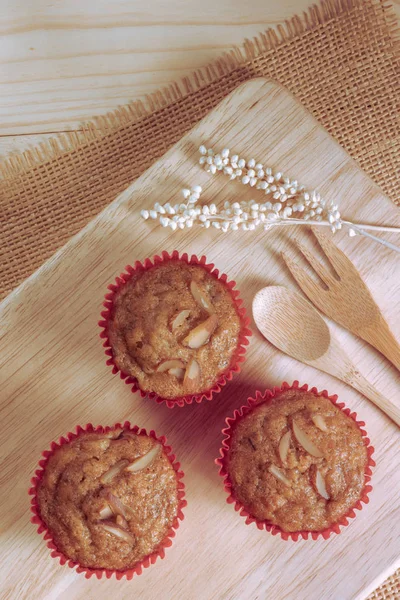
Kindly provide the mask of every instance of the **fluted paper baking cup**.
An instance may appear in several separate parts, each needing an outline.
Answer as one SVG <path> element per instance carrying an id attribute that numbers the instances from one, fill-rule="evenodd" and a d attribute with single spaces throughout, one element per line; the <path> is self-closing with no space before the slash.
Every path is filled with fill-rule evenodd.
<path id="1" fill-rule="evenodd" d="M 137 426 L 132 426 L 128 421 L 123 424 L 118 423 L 113 426 L 95 426 L 88 424 L 84 427 L 78 426 L 75 433 L 70 432 L 60 438 L 58 442 L 52 442 L 50 449 L 42 453 L 43 458 L 39 462 L 39 467 L 31 481 L 32 487 L 28 490 L 31 497 L 31 510 L 34 516 L 30 519 L 37 527 L 37 532 L 43 535 L 48 547 L 51 551 L 51 557 L 58 559 L 61 565 L 67 565 L 71 568 L 76 568 L 76 572 L 85 574 L 86 579 L 94 576 L 100 579 L 104 577 L 111 578 L 114 574 L 117 580 L 124 578 L 131 580 L 134 575 L 140 575 L 143 569 L 148 567 L 156 562 L 157 558 L 164 559 L 166 548 L 170 547 L 176 531 L 179 527 L 180 521 L 184 519 L 182 510 L 187 504 L 185 498 L 183 478 L 184 474 L 180 468 L 180 463 L 176 461 L 176 457 L 172 452 L 172 448 L 168 446 L 165 436 L 158 437 L 152 429 L 148 435 L 145 429 L 141 429 Z M 37 500 L 38 487 L 43 477 L 45 469 L 49 459 L 57 448 L 69 443 L 85 433 L 105 433 L 117 429 L 121 429 L 152 438 L 162 444 L 165 454 L 176 472 L 178 501 L 178 507 L 177 514 L 168 533 L 155 551 L 136 563 L 133 567 L 122 570 L 117 570 L 102 568 L 96 569 L 82 566 L 59 551 L 50 532 L 40 515 L 40 510 Z"/>
<path id="2" fill-rule="evenodd" d="M 310 389 L 307 384 L 300 386 L 298 381 L 294 381 L 292 386 L 285 382 L 279 387 L 268 389 L 264 392 L 256 391 L 254 398 L 248 398 L 247 404 L 234 411 L 233 416 L 226 419 L 227 428 L 223 428 L 222 432 L 225 436 L 220 451 L 220 456 L 215 462 L 220 468 L 219 473 L 224 481 L 224 488 L 228 495 L 227 502 L 234 505 L 235 510 L 246 519 L 246 524 L 255 523 L 258 529 L 265 529 L 273 535 L 280 535 L 283 540 L 291 540 L 296 541 L 310 538 L 316 540 L 319 536 L 327 540 L 333 533 L 337 534 L 341 532 L 340 528 L 349 525 L 349 520 L 356 516 L 355 510 L 361 510 L 364 504 L 369 502 L 368 494 L 372 491 L 372 487 L 369 483 L 372 475 L 372 468 L 375 464 L 372 455 L 374 451 L 366 432 L 363 428 L 366 424 L 362 421 L 358 421 L 356 413 L 345 407 L 344 403 L 338 402 L 338 395 L 329 395 L 325 389 L 321 393 L 314 387 Z M 334 524 L 322 531 L 309 531 L 285 532 L 280 527 L 265 520 L 260 520 L 252 516 L 245 508 L 242 503 L 235 498 L 227 470 L 225 461 L 230 449 L 233 427 L 255 408 L 254 407 L 269 401 L 278 394 L 291 389 L 309 391 L 317 396 L 322 396 L 328 399 L 338 408 L 354 421 L 358 426 L 367 450 L 367 462 L 365 470 L 364 486 L 359 499 L 351 509 Z"/>
<path id="3" fill-rule="evenodd" d="M 185 252 L 181 257 L 176 249 L 171 255 L 165 251 L 160 255 L 155 255 L 152 260 L 147 259 L 142 263 L 138 260 L 133 267 L 128 265 L 120 276 L 116 278 L 116 282 L 107 286 L 109 291 L 106 295 L 104 303 L 105 310 L 101 312 L 102 319 L 98 322 L 102 330 L 100 336 L 104 341 L 105 353 L 108 357 L 106 364 L 112 367 L 113 375 L 118 373 L 125 383 L 132 386 L 132 392 L 139 392 L 142 397 L 152 398 L 158 403 L 165 403 L 170 408 L 177 406 L 182 407 L 186 404 L 199 403 L 203 400 L 211 400 L 214 394 L 219 393 L 224 385 L 232 379 L 233 375 L 240 372 L 241 366 L 245 359 L 246 348 L 249 343 L 248 339 L 252 334 L 248 327 L 250 322 L 239 296 L 240 292 L 235 290 L 236 282 L 228 280 L 227 275 L 219 273 L 213 264 L 208 264 L 205 255 L 198 258 L 195 254 L 190 257 Z M 191 394 L 175 398 L 164 398 L 153 392 L 143 391 L 140 387 L 138 380 L 134 377 L 120 370 L 115 362 L 112 349 L 108 335 L 108 325 L 116 292 L 136 273 L 146 271 L 166 262 L 181 260 L 188 264 L 201 266 L 214 277 L 224 284 L 229 291 L 234 302 L 241 326 L 237 347 L 231 358 L 229 366 L 219 377 L 211 388 L 198 394 Z"/>

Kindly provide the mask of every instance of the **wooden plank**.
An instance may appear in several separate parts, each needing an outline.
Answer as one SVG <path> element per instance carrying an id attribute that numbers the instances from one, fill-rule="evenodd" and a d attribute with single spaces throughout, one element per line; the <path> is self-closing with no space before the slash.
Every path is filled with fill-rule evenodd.
<path id="1" fill-rule="evenodd" d="M 78 129 L 82 122 L 105 113 L 177 81 L 219 57 L 223 53 L 290 17 L 307 9 L 310 0 L 283 0 L 278 3 L 268 0 L 252 0 L 250 11 L 241 0 L 223 0 L 217 4 L 214 0 L 203 0 L 200 11 L 197 2 L 153 0 L 148 4 L 134 0 L 115 0 L 111 3 L 104 0 L 66 0 L 54 3 L 41 3 L 28 12 L 24 0 L 0 0 L 0 70 L 1 74 L 0 115 L 0 135 L 40 133 Z"/>
<path id="2" fill-rule="evenodd" d="M 257 192 L 205 173 L 197 164 L 197 149 L 202 141 L 219 148 L 228 147 L 248 158 L 253 156 L 339 201 L 344 216 L 360 221 L 400 223 L 400 212 L 292 96 L 276 84 L 259 79 L 241 86 L 70 242 L 0 305 L 0 374 L 2 439 L 0 522 L 3 535 L 3 588 L 9 597 L 72 598 L 80 597 L 157 598 L 265 598 L 301 600 L 312 598 L 360 600 L 399 564 L 400 478 L 399 433 L 395 426 L 368 401 L 340 382 L 278 353 L 255 331 L 242 373 L 211 403 L 170 410 L 131 393 L 128 387 L 106 367 L 97 324 L 106 285 L 129 263 L 173 248 L 206 256 L 237 283 L 249 310 L 254 293 L 267 284 L 283 284 L 297 289 L 279 255 L 282 248 L 292 250 L 290 240 L 295 235 L 310 243 L 310 236 L 304 229 L 263 232 L 235 232 L 228 234 L 195 228 L 174 234 L 139 218 L 139 210 L 161 200 L 175 202 L 184 186 L 199 184 L 205 189 L 204 198 L 220 203 L 233 196 L 247 198 Z M 55 439 L 81 423 L 110 424 L 125 419 L 167 435 L 185 469 L 188 504 L 186 518 L 167 557 L 130 582 L 87 580 L 55 562 L 29 522 L 28 483 L 42 451 Z M 256 390 L 295 378 L 337 394 L 364 419 L 377 456 L 371 501 L 343 533 L 326 541 L 287 543 L 245 523 L 225 501 L 225 495 L 213 460 L 218 454 L 224 420 Z M 375 296 L 395 335 L 399 338 L 400 265 L 398 255 L 367 240 L 347 237 L 341 232 L 334 239 L 351 258 Z M 360 369 L 389 398 L 398 398 L 399 376 L 384 358 L 337 326 L 331 326 Z"/>
<path id="3" fill-rule="evenodd" d="M 184 2 L 184 9 L 178 0 L 153 0 L 148 5 L 138 0 L 115 0 L 111 3 L 97 0 L 67 0 L 55 3 L 41 3 L 28 13 L 25 0 L 1 0 L 0 33 L 0 69 L 1 77 L 0 112 L 0 136 L 6 136 L 1 145 L 2 154 L 27 149 L 33 141 L 29 136 L 24 145 L 22 136 L 78 129 L 83 121 L 102 115 L 118 106 L 140 98 L 188 75 L 195 69 L 206 65 L 236 45 L 242 45 L 244 38 L 252 39 L 261 32 L 305 11 L 310 5 L 309 0 L 252 0 L 250 12 L 243 0 L 203 0 L 200 11 L 197 2 Z M 395 13 L 400 17 L 400 0 L 394 0 Z"/>
<path id="4" fill-rule="evenodd" d="M 41 134 L 33 134 L 4 136 L 0 136 L 0 160 L 8 160 L 14 154 L 37 148 L 37 146 L 48 141 L 52 138 L 56 136 L 58 132 L 53 133 Z"/>

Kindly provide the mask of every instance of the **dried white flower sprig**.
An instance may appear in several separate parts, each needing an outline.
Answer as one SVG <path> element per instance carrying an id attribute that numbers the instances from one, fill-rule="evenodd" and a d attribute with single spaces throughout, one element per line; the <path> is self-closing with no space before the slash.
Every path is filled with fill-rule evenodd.
<path id="1" fill-rule="evenodd" d="M 190 190 L 186 189 L 182 190 L 183 198 L 188 201 L 185 203 L 176 204 L 173 206 L 169 203 L 162 205 L 156 203 L 152 210 L 141 210 L 141 216 L 145 219 L 159 219 L 160 223 L 163 227 L 170 227 L 172 230 L 188 228 L 192 227 L 195 220 L 203 221 L 199 218 L 202 214 L 202 210 L 210 211 L 208 207 L 195 207 L 196 203 L 199 199 L 203 189 L 199 186 L 195 186 Z M 217 214 L 217 208 L 213 204 L 213 214 Z"/>
<path id="2" fill-rule="evenodd" d="M 266 202 L 258 202 L 254 200 L 237 202 L 225 202 L 223 209 L 218 209 L 215 204 L 196 206 L 203 189 L 198 185 L 182 191 L 185 202 L 173 206 L 169 203 L 161 205 L 157 202 L 152 210 L 144 210 L 140 213 L 144 219 L 158 219 L 163 227 L 169 227 L 173 230 L 191 227 L 196 221 L 204 228 L 213 227 L 224 232 L 231 230 L 254 230 L 261 225 L 265 231 L 274 226 L 301 225 L 310 225 L 329 226 L 334 233 L 345 225 L 348 229 L 350 235 L 364 235 L 400 253 L 400 248 L 365 231 L 365 229 L 380 231 L 400 232 L 400 228 L 356 224 L 342 219 L 337 205 L 322 198 L 318 192 L 308 190 L 296 180 L 292 180 L 280 172 L 276 172 L 253 159 L 246 161 L 235 154 L 231 155 L 229 149 L 224 149 L 218 154 L 202 145 L 199 149 L 200 155 L 199 162 L 208 173 L 215 174 L 220 171 L 232 180 L 236 179 L 242 183 L 258 190 L 266 196 Z"/>
<path id="3" fill-rule="evenodd" d="M 292 219 L 298 218 L 302 221 L 311 221 L 320 222 L 327 220 L 333 232 L 342 227 L 341 217 L 337 205 L 325 202 L 316 191 L 310 192 L 296 180 L 292 180 L 279 172 L 273 172 L 272 168 L 266 167 L 261 163 L 257 163 L 253 158 L 247 161 L 235 154 L 231 156 L 229 150 L 225 149 L 219 154 L 215 154 L 213 150 L 202 145 L 199 149 L 201 156 L 199 162 L 207 172 L 214 174 L 218 171 L 222 172 L 232 180 L 236 179 L 243 184 L 262 191 L 267 197 L 267 201 L 262 204 L 257 204 L 257 210 L 266 213 L 266 221 L 275 222 L 281 222 L 288 219 L 293 223 Z"/>

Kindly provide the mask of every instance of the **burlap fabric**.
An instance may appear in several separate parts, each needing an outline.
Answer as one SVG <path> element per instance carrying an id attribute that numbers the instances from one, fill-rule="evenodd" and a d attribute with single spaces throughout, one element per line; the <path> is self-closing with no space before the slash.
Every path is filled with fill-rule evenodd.
<path id="1" fill-rule="evenodd" d="M 270 77 L 285 85 L 302 102 L 394 201 L 398 200 L 396 182 L 400 164 L 399 101 L 400 80 L 399 67 L 399 38 L 396 31 L 396 18 L 392 8 L 385 0 L 328 0 L 274 30 L 268 31 L 183 81 L 148 97 L 146 102 L 136 102 L 85 125 L 84 133 L 59 136 L 50 143 L 14 157 L 1 166 L 3 179 L 0 183 L 1 232 L 0 257 L 0 297 L 6 295 L 112 200 L 226 95 L 242 82 L 256 76 Z"/>
<path id="2" fill-rule="evenodd" d="M 145 102 L 136 102 L 85 125 L 83 132 L 63 135 L 35 149 L 13 157 L 1 165 L 0 198 L 0 298 L 4 296 L 28 276 L 159 157 L 201 118 L 240 83 L 257 76 L 270 77 L 285 85 L 341 144 L 394 202 L 400 203 L 397 190 L 400 167 L 400 132 L 399 115 L 400 83 L 400 47 L 396 18 L 390 4 L 383 0 L 328 0 L 274 30 L 268 31 L 188 78 L 147 98 Z M 400 600 L 400 570 L 370 596 L 371 600 Z"/>
<path id="3" fill-rule="evenodd" d="M 369 596 L 367 600 L 400 600 L 400 570 L 398 570 L 390 577 L 378 588 Z"/>

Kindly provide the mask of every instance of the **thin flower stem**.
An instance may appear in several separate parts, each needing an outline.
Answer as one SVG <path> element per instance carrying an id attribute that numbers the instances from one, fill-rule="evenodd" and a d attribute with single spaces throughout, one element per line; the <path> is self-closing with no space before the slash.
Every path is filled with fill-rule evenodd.
<path id="1" fill-rule="evenodd" d="M 400 227 L 385 226 L 381 226 L 365 224 L 356 224 L 356 225 L 359 229 L 376 231 L 380 231 L 390 233 L 400 233 Z M 350 221 L 342 220 L 342 223 L 351 227 L 355 228 L 354 224 Z"/>
<path id="2" fill-rule="evenodd" d="M 286 220 L 280 219 L 273 221 L 266 221 L 265 224 L 272 225 L 308 225 L 325 226 L 330 227 L 331 223 L 328 221 L 305 220 L 292 218 L 287 218 Z M 361 230 L 368 230 L 385 232 L 390 233 L 400 233 L 400 227 L 382 226 L 378 226 L 366 224 L 355 224 L 349 221 L 343 220 L 341 222 L 345 225 L 356 230 L 361 234 Z M 229 220 L 229 217 L 214 215 L 210 215 L 209 218 L 213 220 Z"/>
<path id="3" fill-rule="evenodd" d="M 332 225 L 327 221 L 319 221 L 308 219 L 310 220 L 303 220 L 299 219 L 287 218 L 286 220 L 266 221 L 265 224 L 272 225 L 307 225 L 326 226 L 330 227 Z"/>
<path id="4" fill-rule="evenodd" d="M 400 231 L 400 228 L 385 227 L 354 224 L 354 223 L 347 221 L 342 221 L 343 224 L 357 232 L 360 235 L 367 237 L 388 248 L 399 253 L 400 253 L 400 247 L 367 232 L 365 229 L 372 229 L 380 231 L 389 231 L 396 232 Z M 293 219 L 289 219 L 286 221 L 278 221 L 267 223 L 271 225 L 306 225 L 329 226 L 331 225 L 328 221 L 310 221 L 312 220 L 305 221 Z"/>
<path id="5" fill-rule="evenodd" d="M 399 253 L 400 253 L 400 247 L 396 246 L 393 244 L 389 242 L 367 232 L 359 228 L 359 226 L 355 225 L 352 222 L 349 226 L 361 235 L 362 235 L 375 241 L 386 247 Z"/>

